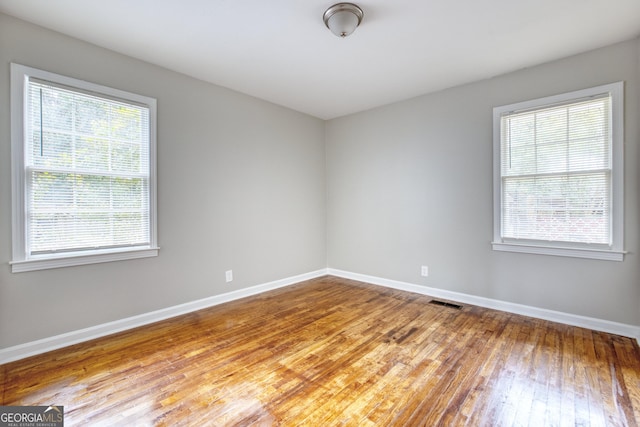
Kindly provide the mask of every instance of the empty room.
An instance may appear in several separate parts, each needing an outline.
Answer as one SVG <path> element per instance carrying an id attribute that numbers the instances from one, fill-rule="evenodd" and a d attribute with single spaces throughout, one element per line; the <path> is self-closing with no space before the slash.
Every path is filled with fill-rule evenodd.
<path id="1" fill-rule="evenodd" d="M 311 1 L 137 0 L 0 0 L 0 426 L 9 425 L 255 426 L 638 426 L 640 415 L 640 1 L 562 0 L 361 1 L 356 4 Z"/>

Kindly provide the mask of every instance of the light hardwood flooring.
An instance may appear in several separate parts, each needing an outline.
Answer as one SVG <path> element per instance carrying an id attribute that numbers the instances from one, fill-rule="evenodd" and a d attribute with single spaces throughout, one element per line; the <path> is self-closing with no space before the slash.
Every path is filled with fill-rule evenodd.
<path id="1" fill-rule="evenodd" d="M 467 305 L 460 310 L 431 304 L 429 297 L 327 276 L 150 325 L 0 366 L 2 405 L 64 405 L 66 425 L 261 426 L 459 426 L 637 426 L 640 419 L 640 349 L 632 339 Z"/>

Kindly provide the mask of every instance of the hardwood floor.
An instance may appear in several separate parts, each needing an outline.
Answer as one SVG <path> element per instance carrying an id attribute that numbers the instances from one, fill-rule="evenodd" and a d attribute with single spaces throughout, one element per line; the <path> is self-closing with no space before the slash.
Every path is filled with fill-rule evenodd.
<path id="1" fill-rule="evenodd" d="M 457 309 L 430 304 L 429 297 L 332 277 L 324 277 L 1 366 L 2 405 L 64 405 L 66 425 L 176 425 L 387 426 L 440 425 L 451 426 L 575 426 L 637 426 L 640 419 L 640 349 L 632 339 L 472 306 Z"/>

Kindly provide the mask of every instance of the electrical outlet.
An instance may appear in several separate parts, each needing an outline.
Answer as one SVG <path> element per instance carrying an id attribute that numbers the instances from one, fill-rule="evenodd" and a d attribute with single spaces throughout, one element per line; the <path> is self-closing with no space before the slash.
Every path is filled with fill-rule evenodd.
<path id="1" fill-rule="evenodd" d="M 428 266 L 422 266 L 421 269 L 421 276 L 426 277 L 429 275 Z"/>
<path id="2" fill-rule="evenodd" d="M 229 270 L 225 272 L 226 283 L 227 282 L 231 282 L 233 279 L 233 271 L 231 270 Z"/>

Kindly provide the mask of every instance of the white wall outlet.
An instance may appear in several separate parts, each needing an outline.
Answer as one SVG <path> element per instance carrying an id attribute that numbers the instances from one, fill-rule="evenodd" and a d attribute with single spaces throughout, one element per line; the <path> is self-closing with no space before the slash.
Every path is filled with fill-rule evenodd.
<path id="1" fill-rule="evenodd" d="M 426 277 L 429 275 L 428 266 L 422 266 L 421 269 L 421 276 Z"/>
<path id="2" fill-rule="evenodd" d="M 233 271 L 231 270 L 229 270 L 225 272 L 225 276 L 226 282 L 231 282 L 233 279 Z"/>

